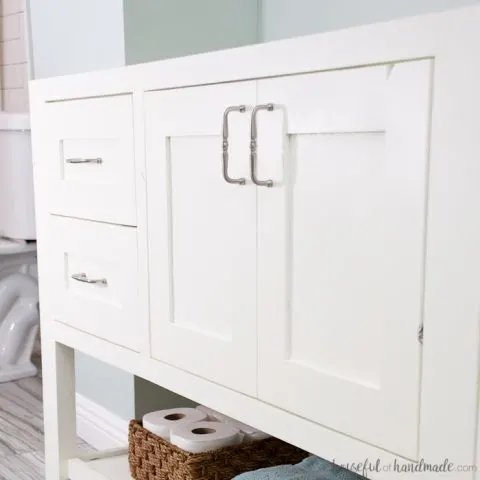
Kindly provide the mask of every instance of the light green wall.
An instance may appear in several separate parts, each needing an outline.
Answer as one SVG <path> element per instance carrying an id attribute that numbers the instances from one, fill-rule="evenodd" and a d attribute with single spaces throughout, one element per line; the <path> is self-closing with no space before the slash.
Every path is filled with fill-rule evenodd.
<path id="1" fill-rule="evenodd" d="M 126 420 L 134 418 L 135 412 L 134 377 L 130 374 L 99 361 L 91 357 L 81 354 L 77 352 L 75 359 L 77 372 L 76 379 L 76 388 L 77 392 L 122 418 Z"/>
<path id="2" fill-rule="evenodd" d="M 76 358 L 77 375 L 76 380 L 76 386 L 77 392 L 104 407 L 111 412 L 126 420 L 134 418 L 140 418 L 146 413 L 160 409 L 194 406 L 195 403 L 172 392 L 149 382 L 141 378 L 126 373 L 88 356 L 77 353 Z"/>
<path id="3" fill-rule="evenodd" d="M 132 64 L 245 45 L 258 42 L 258 18 L 259 0 L 124 0 L 125 38 L 126 62 Z"/>
<path id="4" fill-rule="evenodd" d="M 389 20 L 400 17 L 445 10 L 471 4 L 478 3 L 478 0 L 261 0 L 261 37 L 263 41 L 269 41 L 327 31 Z"/>
<path id="5" fill-rule="evenodd" d="M 35 78 L 43 78 L 119 66 L 125 63 L 123 17 L 123 6 L 121 0 L 83 0 L 79 1 L 69 0 L 28 0 L 30 37 Z"/>
<path id="6" fill-rule="evenodd" d="M 195 403 L 168 390 L 162 388 L 139 377 L 135 377 L 134 385 L 135 395 L 135 418 L 141 418 L 145 414 L 159 409 L 163 409 L 195 406 Z"/>

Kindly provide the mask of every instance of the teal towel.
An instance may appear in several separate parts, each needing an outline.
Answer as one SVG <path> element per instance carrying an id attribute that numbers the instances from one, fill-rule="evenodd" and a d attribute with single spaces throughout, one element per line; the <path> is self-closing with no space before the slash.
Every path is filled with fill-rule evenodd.
<path id="1" fill-rule="evenodd" d="M 297 465 L 282 465 L 275 467 L 261 469 L 245 473 L 235 477 L 235 480 L 358 480 L 364 478 L 357 474 L 329 462 L 316 456 L 309 456 Z"/>

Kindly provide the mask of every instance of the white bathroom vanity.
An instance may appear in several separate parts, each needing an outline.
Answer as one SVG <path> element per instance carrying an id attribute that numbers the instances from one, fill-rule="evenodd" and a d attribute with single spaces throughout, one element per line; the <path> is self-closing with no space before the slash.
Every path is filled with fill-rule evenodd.
<path id="1" fill-rule="evenodd" d="M 283 41 L 91 73 L 33 81 L 30 86 L 38 239 L 41 318 L 43 353 L 47 480 L 129 478 L 127 459 L 108 452 L 106 460 L 76 459 L 74 350 L 78 350 L 208 406 L 327 459 L 344 464 L 369 460 L 381 468 L 365 472 L 373 479 L 398 478 L 394 465 L 451 464 L 451 469 L 441 477 L 451 480 L 475 479 L 471 466 L 477 462 L 480 280 L 480 14 L 479 6 Z M 439 478 L 437 472 L 404 473 L 402 478 Z"/>

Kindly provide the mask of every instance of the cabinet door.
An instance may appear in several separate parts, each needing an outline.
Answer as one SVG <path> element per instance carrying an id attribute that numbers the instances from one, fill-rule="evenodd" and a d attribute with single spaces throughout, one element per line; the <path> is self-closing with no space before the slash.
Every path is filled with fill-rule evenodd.
<path id="1" fill-rule="evenodd" d="M 258 188 L 259 334 L 259 395 L 261 399 L 331 428 L 410 458 L 416 457 L 421 363 L 421 347 L 417 334 L 422 318 L 427 182 L 431 62 L 427 60 L 394 65 L 352 69 L 259 81 L 259 103 L 274 103 L 275 110 L 258 112 L 258 175 L 260 179 L 273 179 L 273 188 Z"/>
<path id="2" fill-rule="evenodd" d="M 146 149 L 148 176 L 148 202 L 152 355 L 156 358 L 223 385 L 253 395 L 256 390 L 256 190 L 249 179 L 249 112 L 256 99 L 255 82 L 239 83 L 146 93 L 145 99 L 146 127 Z M 222 122 L 226 107 L 244 105 L 248 107 L 246 112 L 232 111 L 228 116 L 228 175 L 233 178 L 246 178 L 246 185 L 228 184 L 223 176 L 222 151 Z"/>

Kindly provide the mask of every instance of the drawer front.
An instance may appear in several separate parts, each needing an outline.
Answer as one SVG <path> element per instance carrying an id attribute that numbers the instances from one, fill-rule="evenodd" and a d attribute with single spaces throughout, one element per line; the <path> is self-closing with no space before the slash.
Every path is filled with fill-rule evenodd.
<path id="1" fill-rule="evenodd" d="M 49 260 L 45 262 L 47 270 L 44 274 L 48 283 L 51 310 L 55 321 L 61 322 L 119 345 L 138 351 L 140 342 L 139 325 L 143 320 L 140 316 L 138 305 L 138 283 L 137 232 L 134 228 L 52 216 L 50 220 L 51 224 L 51 243 L 49 247 Z"/>
<path id="2" fill-rule="evenodd" d="M 46 109 L 49 124 L 43 160 L 48 170 L 48 179 L 50 191 L 49 211 L 57 214 L 136 226 L 134 142 L 132 100 L 130 95 L 61 101 L 49 103 Z"/>

